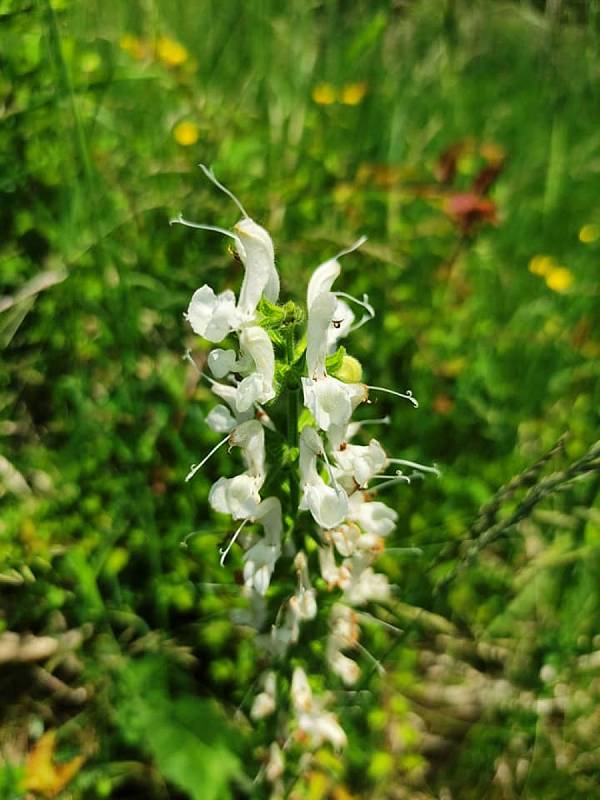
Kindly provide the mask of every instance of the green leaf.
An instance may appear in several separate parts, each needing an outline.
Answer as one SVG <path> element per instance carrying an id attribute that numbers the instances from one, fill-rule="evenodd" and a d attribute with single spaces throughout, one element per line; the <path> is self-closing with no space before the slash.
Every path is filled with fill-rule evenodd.
<path id="1" fill-rule="evenodd" d="M 225 800 L 231 797 L 230 786 L 232 780 L 241 776 L 240 762 L 233 750 L 233 742 L 224 717 L 215 703 L 187 692 L 171 694 L 170 680 L 173 670 L 161 658 L 147 657 L 140 661 L 128 663 L 123 675 L 121 699 L 117 709 L 117 721 L 126 739 L 146 751 L 154 760 L 161 775 L 194 800 Z"/>

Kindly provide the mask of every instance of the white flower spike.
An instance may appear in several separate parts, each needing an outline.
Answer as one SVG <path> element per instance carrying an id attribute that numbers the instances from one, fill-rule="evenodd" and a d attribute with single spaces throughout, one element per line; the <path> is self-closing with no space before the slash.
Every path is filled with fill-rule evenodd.
<path id="1" fill-rule="evenodd" d="M 268 666 L 249 710 L 249 719 L 270 736 L 261 746 L 267 756 L 254 781 L 267 781 L 272 800 L 286 795 L 286 769 L 301 769 L 314 750 L 327 744 L 339 751 L 348 739 L 336 715 L 327 709 L 327 694 L 314 695 L 303 664 L 316 674 L 325 666 L 338 685 L 353 686 L 361 676 L 360 658 L 366 655 L 381 673 L 384 666 L 361 644 L 359 621 L 376 619 L 360 607 L 391 602 L 392 590 L 386 576 L 373 568 L 398 522 L 398 512 L 377 498 L 381 491 L 429 474 L 439 475 L 437 467 L 388 456 L 379 439 L 366 435 L 368 425 L 390 425 L 390 417 L 352 422 L 353 413 L 371 392 L 385 392 L 418 405 L 410 390 L 404 393 L 362 383 L 362 365 L 342 352 L 328 362 L 341 340 L 373 318 L 375 312 L 366 294 L 360 299 L 332 287 L 341 274 L 340 259 L 364 244 L 364 237 L 315 269 L 306 291 L 307 324 L 305 337 L 299 329 L 304 313 L 293 303 L 277 305 L 280 289 L 273 242 L 267 230 L 251 219 L 241 202 L 202 164 L 205 176 L 233 201 L 242 216 L 232 229 L 194 223 L 180 217 L 171 222 L 220 233 L 232 239 L 245 271 L 237 299 L 231 288 L 218 293 L 205 283 L 192 296 L 186 317 L 195 333 L 214 343 L 228 341 L 207 355 L 207 373 L 200 370 L 189 352 L 185 356 L 208 382 L 220 402 L 205 416 L 208 427 L 224 436 L 186 476 L 189 481 L 221 447 L 239 448 L 242 464 L 237 474 L 217 477 L 209 492 L 209 505 L 235 522 L 228 543 L 219 552 L 222 567 L 235 545 L 241 546 L 242 573 L 240 593 L 247 605 L 232 612 L 232 620 L 251 628 L 261 659 L 277 665 L 277 673 Z M 321 657 L 310 643 L 327 630 Z M 290 685 L 289 694 L 276 692 L 280 673 L 284 673 L 279 686 Z M 417 550 L 392 546 L 387 552 Z M 305 749 L 299 758 L 293 743 Z M 299 414 L 302 400 L 307 411 Z"/>

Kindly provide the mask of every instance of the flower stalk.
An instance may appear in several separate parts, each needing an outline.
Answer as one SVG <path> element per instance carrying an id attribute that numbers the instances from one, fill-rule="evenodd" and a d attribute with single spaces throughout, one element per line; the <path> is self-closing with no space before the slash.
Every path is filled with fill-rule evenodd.
<path id="1" fill-rule="evenodd" d="M 207 359 L 212 392 L 221 400 L 206 417 L 207 425 L 225 436 L 187 476 L 188 481 L 224 443 L 239 448 L 245 468 L 236 476 L 220 476 L 211 488 L 208 501 L 215 512 L 231 516 L 236 528 L 220 558 L 222 568 L 241 551 L 246 609 L 236 620 L 256 630 L 255 644 L 270 667 L 258 680 L 264 690 L 255 696 L 248 712 L 253 723 L 274 715 L 276 736 L 265 744 L 271 756 L 257 777 L 270 783 L 272 798 L 284 796 L 287 763 L 299 765 L 308 752 L 327 744 L 340 751 L 347 743 L 347 735 L 336 712 L 328 709 L 329 694 L 317 693 L 306 668 L 322 674 L 324 665 L 312 661 L 304 644 L 313 625 L 320 638 L 327 629 L 323 652 L 331 681 L 353 687 L 361 676 L 360 656 L 366 657 L 381 672 L 385 668 L 361 641 L 360 620 L 367 618 L 370 604 L 388 604 L 392 593 L 387 578 L 373 568 L 397 522 L 397 511 L 376 498 L 381 488 L 410 483 L 410 477 L 388 469 L 395 464 L 438 476 L 437 468 L 389 456 L 376 438 L 366 439 L 365 429 L 390 424 L 390 418 L 352 421 L 353 412 L 368 399 L 369 390 L 388 393 L 419 407 L 410 390 L 404 392 L 363 384 L 361 364 L 339 345 L 339 340 L 362 328 L 376 313 L 365 295 L 362 301 L 332 287 L 341 274 L 341 258 L 351 256 L 365 241 L 364 237 L 315 269 L 307 289 L 307 322 L 305 334 L 297 336 L 305 315 L 295 303 L 279 304 L 279 281 L 273 244 L 268 232 L 249 217 L 243 204 L 204 166 L 204 174 L 235 203 L 244 216 L 232 229 L 188 222 L 181 215 L 173 221 L 198 229 L 219 232 L 234 239 L 236 251 L 245 271 L 238 299 L 231 289 L 217 294 L 206 284 L 195 291 L 185 316 L 195 333 L 213 344 L 228 343 L 212 350 Z M 365 312 L 357 324 L 348 299 Z M 283 508 L 289 522 L 285 538 Z M 275 446 L 268 450 L 265 442 L 270 436 Z"/>

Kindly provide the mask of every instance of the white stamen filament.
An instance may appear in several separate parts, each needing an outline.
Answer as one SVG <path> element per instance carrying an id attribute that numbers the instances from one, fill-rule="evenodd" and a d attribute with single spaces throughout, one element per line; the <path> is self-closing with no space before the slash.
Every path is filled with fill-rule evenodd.
<path id="1" fill-rule="evenodd" d="M 199 377 L 203 377 L 212 385 L 216 385 L 218 382 L 214 380 L 211 376 L 202 371 L 193 358 L 189 349 L 188 349 L 182 357 L 182 359 L 190 362 L 194 367 L 198 373 Z"/>
<path id="2" fill-rule="evenodd" d="M 235 234 L 228 230 L 217 226 L 195 223 L 185 219 L 181 214 L 177 217 L 169 220 L 169 224 L 180 224 L 191 228 L 216 232 L 224 235 L 232 239 L 237 242 L 239 242 L 239 238 Z"/>
<path id="3" fill-rule="evenodd" d="M 362 420 L 358 421 L 358 425 L 362 426 L 366 425 L 381 424 L 390 424 L 391 420 L 390 416 L 386 415 L 385 417 L 377 418 Z"/>
<path id="4" fill-rule="evenodd" d="M 371 390 L 384 392 L 392 395 L 397 396 L 403 399 L 409 400 L 415 408 L 419 408 L 419 403 L 413 396 L 411 390 L 407 390 L 405 394 L 383 387 L 368 385 L 366 385 L 366 388 Z"/>
<path id="5" fill-rule="evenodd" d="M 367 236 L 363 235 L 351 245 L 346 249 L 339 252 L 332 260 L 337 260 L 344 256 L 349 254 L 355 251 L 363 245 L 367 240 Z"/>
<path id="6" fill-rule="evenodd" d="M 373 622 L 391 630 L 399 634 L 403 634 L 404 630 L 373 615 L 367 612 L 356 612 L 358 617 L 367 620 L 365 621 Z M 390 548 L 386 548 L 386 552 L 388 552 Z"/>
<path id="7" fill-rule="evenodd" d="M 385 669 L 377 659 L 357 640 L 356 645 L 371 661 L 374 665 L 380 675 L 385 675 Z"/>
<path id="8" fill-rule="evenodd" d="M 187 534 L 180 542 L 180 546 L 185 549 L 189 548 L 187 543 L 190 538 L 194 537 L 199 534 L 203 532 L 199 530 L 200 531 L 193 531 Z"/>
<path id="9" fill-rule="evenodd" d="M 187 482 L 193 478 L 194 476 L 211 457 L 222 445 L 229 441 L 230 437 L 230 433 L 215 446 L 209 452 L 202 460 L 199 464 L 192 464 L 190 471 L 184 480 Z"/>
<path id="10" fill-rule="evenodd" d="M 370 480 L 385 479 L 391 479 L 396 480 L 400 479 L 410 483 L 409 477 L 404 475 L 399 469 L 395 473 L 391 474 L 380 474 L 372 476 Z"/>
<path id="11" fill-rule="evenodd" d="M 388 459 L 389 463 L 402 465 L 412 467 L 418 470 L 435 474 L 438 479 L 441 475 L 440 471 L 435 465 L 431 466 L 423 465 L 419 463 L 408 460 L 392 458 L 393 459 Z"/>
<path id="12" fill-rule="evenodd" d="M 230 541 L 225 550 L 220 549 L 221 556 L 220 561 L 220 566 L 224 566 L 224 562 L 228 554 L 243 528 L 249 520 L 249 518 L 245 518 L 242 522 L 233 535 Z"/>
<path id="13" fill-rule="evenodd" d="M 341 291 L 337 291 L 333 293 L 338 297 L 342 297 L 351 301 L 364 308 L 367 312 L 368 316 L 361 319 L 358 324 L 352 327 L 351 330 L 355 330 L 364 324 L 364 322 L 374 318 L 376 313 L 374 308 L 368 301 L 368 295 L 364 293 L 362 301 L 353 296 Z"/>
<path id="14" fill-rule="evenodd" d="M 385 481 L 377 486 L 368 488 L 368 492 L 377 493 L 384 489 L 402 482 L 411 484 L 411 478 L 402 475 L 387 481 Z"/>
<path id="15" fill-rule="evenodd" d="M 231 199 L 242 213 L 243 217 L 248 218 L 250 217 L 239 200 L 232 192 L 219 182 L 215 175 L 213 170 L 203 164 L 199 164 L 199 166 L 205 175 L 211 182 Z"/>

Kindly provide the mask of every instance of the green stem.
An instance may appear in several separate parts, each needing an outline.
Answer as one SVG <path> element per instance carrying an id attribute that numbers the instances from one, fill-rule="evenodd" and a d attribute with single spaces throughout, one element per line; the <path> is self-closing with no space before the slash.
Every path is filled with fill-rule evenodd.
<path id="1" fill-rule="evenodd" d="M 288 445 L 290 449 L 298 449 L 299 390 L 298 386 L 288 385 L 287 430 Z M 292 460 L 289 465 L 290 507 L 290 514 L 295 523 L 299 501 L 299 479 L 296 460 Z M 295 347 L 294 327 L 291 323 L 286 332 L 286 360 L 289 365 L 293 364 Z"/>

